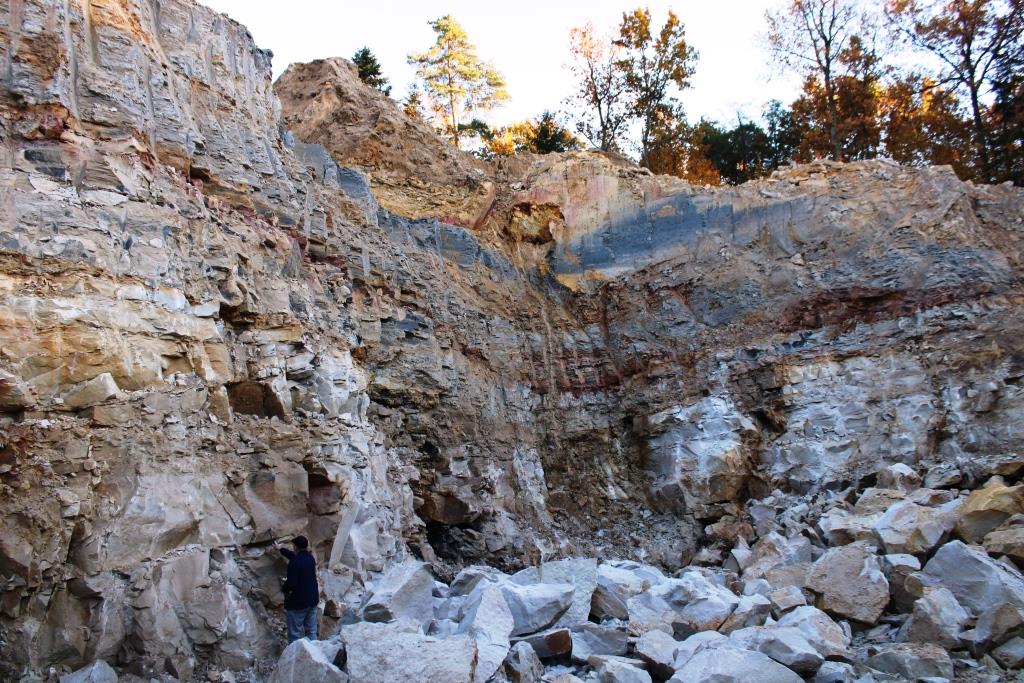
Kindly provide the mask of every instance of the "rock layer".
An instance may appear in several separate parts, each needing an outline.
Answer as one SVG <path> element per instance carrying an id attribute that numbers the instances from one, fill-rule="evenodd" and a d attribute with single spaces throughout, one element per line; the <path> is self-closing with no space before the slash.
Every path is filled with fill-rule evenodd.
<path id="1" fill-rule="evenodd" d="M 302 141 L 285 130 L 270 80 L 270 58 L 240 25 L 188 0 L 0 1 L 0 458 L 0 678 L 103 660 L 142 676 L 169 673 L 185 681 L 208 666 L 242 669 L 278 655 L 281 561 L 268 542 L 305 532 L 320 563 L 323 593 L 338 618 L 372 604 L 366 592 L 390 569 L 416 556 L 446 580 L 467 563 L 484 561 L 510 571 L 555 556 L 641 559 L 672 573 L 689 564 L 733 562 L 746 581 L 825 594 L 806 531 L 816 524 L 834 546 L 864 540 L 927 560 L 923 576 L 941 576 L 960 554 L 999 578 L 1014 596 L 1021 580 L 978 549 L 945 543 L 956 519 L 952 487 L 1011 486 L 1021 473 L 1023 334 L 1020 283 L 1024 197 L 1018 189 L 962 184 L 948 168 L 906 169 L 882 161 L 793 167 L 737 188 L 701 190 L 594 152 L 531 158 L 509 167 L 487 210 L 392 213 L 377 203 L 370 178 L 330 157 L 346 129 L 303 128 L 296 97 L 283 101 Z M 698 573 L 662 584 L 654 567 L 629 580 L 627 563 L 599 570 L 590 562 L 570 601 L 549 635 L 529 637 L 566 653 L 572 627 L 594 607 L 629 623 L 662 624 L 680 638 L 746 610 L 727 629 L 749 628 L 772 606 Z M 959 533 L 1019 560 L 1015 492 L 1007 504 L 977 505 Z M 1010 616 L 990 612 L 990 595 L 952 577 L 948 588 L 977 621 L 972 643 L 1008 642 Z M 496 633 L 476 624 L 460 650 L 498 670 L 513 626 Z M 865 489 L 898 462 L 932 490 Z M 309 92 L 362 87 L 337 63 Z M 844 648 L 841 632 L 803 636 L 825 658 Z M 806 604 L 781 617 L 797 629 L 827 616 Z M 415 208 L 423 196 L 398 189 L 391 208 Z M 408 603 L 416 615 L 427 608 L 425 580 Z M 872 558 L 871 586 L 894 586 Z M 435 651 L 433 635 L 395 635 Z M 903 671 L 910 648 L 881 657 Z M 546 580 L 536 568 L 520 576 L 525 587 Z M 425 161 L 459 170 L 456 156 Z M 385 166 L 386 144 L 365 158 Z M 667 601 L 682 595 L 688 606 L 678 615 Z M 824 510 L 810 502 L 843 490 Z M 602 662 L 609 672 L 634 665 Z"/>

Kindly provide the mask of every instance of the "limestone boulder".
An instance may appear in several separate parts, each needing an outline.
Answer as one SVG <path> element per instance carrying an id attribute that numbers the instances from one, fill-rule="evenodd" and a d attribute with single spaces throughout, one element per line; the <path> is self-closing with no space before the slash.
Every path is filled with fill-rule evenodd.
<path id="1" fill-rule="evenodd" d="M 667 579 L 627 601 L 630 629 L 637 635 L 653 629 L 660 629 L 684 638 L 695 632 L 718 629 L 732 613 L 740 601 L 739 597 L 723 586 L 713 581 L 699 571 L 689 570 L 679 578 Z"/>
<path id="2" fill-rule="evenodd" d="M 365 621 L 378 622 L 386 622 L 398 619 L 407 619 L 422 623 L 433 617 L 433 596 L 434 580 L 425 563 L 410 559 L 389 569 L 385 575 L 375 583 L 362 608 L 362 616 Z"/>
<path id="3" fill-rule="evenodd" d="M 1015 515 L 998 528 L 986 534 L 982 543 L 988 553 L 996 556 L 1005 555 L 1015 562 L 1018 567 L 1024 567 L 1024 515 Z"/>
<path id="4" fill-rule="evenodd" d="M 824 660 L 820 653 L 810 644 L 799 628 L 779 626 L 745 628 L 735 631 L 728 638 L 740 648 L 757 651 L 770 657 L 775 661 L 804 676 L 811 675 L 816 672 Z"/>
<path id="5" fill-rule="evenodd" d="M 769 599 L 761 595 L 742 595 L 732 612 L 717 630 L 728 635 L 734 630 L 763 625 L 771 613 L 772 605 Z"/>
<path id="6" fill-rule="evenodd" d="M 597 585 L 598 569 L 597 560 L 589 558 L 570 558 L 544 563 L 538 567 L 531 567 L 516 573 L 510 579 L 512 583 L 522 585 L 545 584 L 568 584 L 573 587 L 572 600 L 570 605 L 553 624 L 554 627 L 571 626 L 587 621 L 591 610 L 591 600 Z"/>
<path id="7" fill-rule="evenodd" d="M 598 683 L 652 683 L 652 679 L 649 673 L 632 662 L 609 658 L 595 659 L 590 663 L 595 667 Z"/>
<path id="8" fill-rule="evenodd" d="M 342 627 L 339 636 L 345 647 L 346 657 L 345 668 L 351 680 L 366 683 L 393 683 L 398 680 L 413 683 L 431 683 L 437 681 L 450 681 L 454 683 L 473 683 L 476 679 L 477 647 L 473 638 L 464 634 L 441 639 L 424 635 L 412 624 L 400 621 L 385 624 L 365 622 Z"/>
<path id="9" fill-rule="evenodd" d="M 881 569 L 881 565 L 872 547 L 859 543 L 830 549 L 815 562 L 808 573 L 805 586 L 819 594 L 819 605 L 827 612 L 870 624 L 875 624 L 889 602 L 890 595 L 888 582 Z"/>
<path id="10" fill-rule="evenodd" d="M 513 616 L 514 624 L 512 635 L 521 635 L 540 631 L 552 625 L 572 605 L 575 589 L 573 584 L 561 584 L 545 583 L 521 585 L 508 582 L 501 585 L 501 592 Z"/>
<path id="11" fill-rule="evenodd" d="M 925 588 L 924 595 L 914 603 L 912 614 L 902 627 L 900 633 L 900 639 L 916 642 L 935 643 L 951 650 L 960 646 L 960 635 L 970 618 L 968 612 L 959 604 L 951 591 L 943 586 Z"/>
<path id="12" fill-rule="evenodd" d="M 735 647 L 728 637 L 716 631 L 703 631 L 692 635 L 681 641 L 677 641 L 677 646 L 675 652 L 675 658 L 672 664 L 672 668 L 677 671 L 694 655 L 702 650 Z"/>
<path id="13" fill-rule="evenodd" d="M 531 646 L 525 642 L 518 642 L 510 650 L 504 664 L 504 673 L 510 683 L 537 683 L 541 678 L 544 672 L 544 665 Z"/>
<path id="14" fill-rule="evenodd" d="M 516 642 L 524 642 L 530 645 L 541 659 L 547 659 L 569 655 L 572 649 L 571 631 L 565 626 L 521 637 Z"/>
<path id="15" fill-rule="evenodd" d="M 849 650 L 850 636 L 843 628 L 822 611 L 812 606 L 803 606 L 793 609 L 778 620 L 778 625 L 794 627 L 801 631 L 806 640 L 826 659 L 848 659 L 852 656 Z"/>
<path id="16" fill-rule="evenodd" d="M 798 674 L 761 653 L 749 650 L 731 647 L 721 647 L 697 651 L 670 679 L 670 683 L 690 683 L 694 681 L 704 681 L 718 683 L 802 683 L 802 679 Z"/>
<path id="17" fill-rule="evenodd" d="M 99 660 L 88 665 L 69 674 L 60 676 L 60 683 L 118 683 L 118 677 L 116 672 L 105 661 Z"/>
<path id="18" fill-rule="evenodd" d="M 597 624 L 588 622 L 572 627 L 571 631 L 572 651 L 572 660 L 581 663 L 587 663 L 590 657 L 596 655 L 625 656 L 629 648 L 628 630 L 609 624 Z"/>
<path id="19" fill-rule="evenodd" d="M 926 643 L 897 643 L 880 646 L 878 652 L 865 660 L 865 664 L 871 668 L 881 672 L 898 676 L 905 680 L 914 681 L 930 678 L 954 679 L 953 663 L 948 653 L 938 645 Z"/>
<path id="20" fill-rule="evenodd" d="M 339 641 L 313 641 L 303 638 L 290 643 L 282 653 L 273 672 L 269 678 L 267 683 L 291 683 L 295 681 L 307 681 L 311 683 L 348 683 L 350 677 L 335 665 L 334 661 L 342 646 Z"/>
<path id="21" fill-rule="evenodd" d="M 637 640 L 634 647 L 636 655 L 647 662 L 649 669 L 658 679 L 663 680 L 672 676 L 674 672 L 674 666 L 679 650 L 680 642 L 664 631 L 655 629 L 642 634 Z"/>
<path id="22" fill-rule="evenodd" d="M 942 546 L 925 566 L 923 572 L 935 578 L 951 591 L 960 605 L 976 616 L 994 607 L 1005 605 L 1019 607 L 1024 606 L 1024 576 L 1007 566 L 992 559 L 982 549 L 966 545 L 959 541 L 952 541 Z"/>
<path id="23" fill-rule="evenodd" d="M 753 422 L 727 397 L 709 396 L 691 405 L 674 407 L 648 417 L 644 423 L 647 436 L 647 461 L 654 479 L 652 494 L 666 505 L 678 505 L 688 510 L 701 505 L 737 499 L 751 474 L 751 454 L 746 441 L 756 438 L 757 432 Z"/>
<path id="24" fill-rule="evenodd" d="M 592 598 L 592 614 L 599 619 L 607 617 L 618 619 L 628 619 L 627 600 L 665 579 L 664 573 L 654 567 L 635 562 L 621 561 L 602 562 L 598 568 L 596 585 Z"/>
<path id="25" fill-rule="evenodd" d="M 108 371 L 97 375 L 91 379 L 73 386 L 63 397 L 63 403 L 65 407 L 75 410 L 82 409 L 108 400 L 116 396 L 120 389 L 114 377 Z"/>
<path id="26" fill-rule="evenodd" d="M 845 662 L 825 661 L 819 668 L 814 677 L 810 679 L 812 683 L 853 683 L 857 678 L 855 667 Z"/>
<path id="27" fill-rule="evenodd" d="M 903 463 L 896 463 L 882 468 L 877 474 L 877 483 L 879 487 L 887 489 L 898 490 L 908 492 L 920 487 L 922 483 L 922 478 L 914 469 Z"/>
<path id="28" fill-rule="evenodd" d="M 474 683 L 484 683 L 501 667 L 511 647 L 510 638 L 515 626 L 514 617 L 503 595 L 502 589 L 496 584 L 484 581 L 479 583 L 467 597 L 462 617 L 459 623 L 458 632 L 470 636 L 476 643 L 476 664 L 473 674 Z"/>
<path id="29" fill-rule="evenodd" d="M 1017 636 L 995 649 L 992 653 L 993 658 L 1003 666 L 1009 669 L 1019 669 L 1024 667 L 1024 638 Z"/>
<path id="30" fill-rule="evenodd" d="M 794 586 L 787 587 L 772 591 L 767 596 L 770 602 L 772 613 L 775 618 L 779 618 L 783 614 L 792 609 L 806 604 L 806 598 L 802 590 Z"/>
<path id="31" fill-rule="evenodd" d="M 961 501 L 957 500 L 937 507 L 929 507 L 909 501 L 902 501 L 895 504 L 879 517 L 873 528 L 887 553 L 921 555 L 928 554 L 944 540 L 956 525 L 957 514 Z"/>

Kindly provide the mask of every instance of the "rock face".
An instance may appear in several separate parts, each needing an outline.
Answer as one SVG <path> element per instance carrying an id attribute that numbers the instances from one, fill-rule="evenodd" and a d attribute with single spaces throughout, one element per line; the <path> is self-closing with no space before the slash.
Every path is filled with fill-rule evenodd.
<path id="1" fill-rule="evenodd" d="M 485 679 L 503 667 L 516 629 L 548 628 L 522 637 L 541 659 L 571 656 L 574 628 L 594 614 L 642 634 L 656 628 L 677 639 L 763 626 L 775 591 L 794 587 L 836 617 L 871 622 L 888 606 L 880 591 L 902 591 L 900 605 L 925 598 L 924 583 L 939 582 L 976 623 L 957 638 L 1012 661 L 1024 580 L 1007 562 L 1018 561 L 1024 358 L 1020 288 L 1024 196 L 1019 189 L 962 184 L 947 168 L 909 169 L 881 161 L 792 167 L 742 187 L 702 190 L 597 152 L 524 158 L 481 170 L 361 85 L 342 61 L 295 68 L 273 93 L 269 53 L 257 48 L 243 27 L 189 0 L 0 1 L 0 598 L 0 679 L 77 670 L 99 659 L 137 676 L 189 679 L 211 667 L 241 670 L 274 660 L 282 649 L 280 577 L 286 567 L 269 542 L 304 533 L 319 563 L 326 634 L 355 617 L 379 618 L 383 644 L 424 649 L 423 670 L 455 680 Z M 542 602 L 552 614 L 514 616 L 497 579 L 442 596 L 433 581 L 485 560 L 517 586 L 563 585 Z M 794 627 L 822 657 L 853 658 L 850 632 L 815 606 L 779 607 L 779 625 Z M 843 604 L 830 587 L 831 561 L 863 553 L 858 541 L 879 549 L 834 570 L 873 589 L 869 605 Z M 923 568 L 887 585 L 880 552 L 912 553 Z M 605 660 L 601 675 L 643 677 L 632 661 Z M 914 634 L 948 611 L 925 600 Z M 380 654 L 349 651 L 348 676 Z M 903 672 L 915 640 L 886 660 Z M 769 656 L 747 649 L 736 676 Z M 689 671 L 719 664 L 706 654 Z"/>

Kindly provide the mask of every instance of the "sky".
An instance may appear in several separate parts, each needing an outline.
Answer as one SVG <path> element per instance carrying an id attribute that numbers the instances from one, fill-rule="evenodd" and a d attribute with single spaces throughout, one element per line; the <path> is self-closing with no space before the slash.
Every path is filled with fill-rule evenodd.
<path id="1" fill-rule="evenodd" d="M 689 121 L 704 117 L 728 125 L 736 122 L 737 114 L 756 119 L 770 98 L 790 102 L 799 91 L 799 78 L 782 76 L 772 65 L 772 58 L 763 45 L 764 11 L 782 0 L 680 0 L 591 0 L 587 2 L 556 0 L 350 0 L 200 0 L 248 27 L 259 47 L 272 49 L 275 78 L 291 63 L 337 56 L 348 57 L 365 44 L 375 53 L 393 87 L 392 95 L 402 99 L 416 76 L 406 61 L 408 53 L 424 51 L 433 43 L 435 35 L 427 22 L 449 13 L 460 22 L 476 46 L 480 57 L 493 63 L 506 78 L 511 101 L 482 118 L 494 126 L 537 116 L 544 110 L 565 110 L 564 100 L 575 88 L 567 68 L 570 29 L 588 22 L 609 31 L 618 25 L 623 12 L 640 5 L 649 7 L 659 28 L 670 8 L 683 20 L 688 41 L 700 52 L 693 86 L 681 96 Z"/>

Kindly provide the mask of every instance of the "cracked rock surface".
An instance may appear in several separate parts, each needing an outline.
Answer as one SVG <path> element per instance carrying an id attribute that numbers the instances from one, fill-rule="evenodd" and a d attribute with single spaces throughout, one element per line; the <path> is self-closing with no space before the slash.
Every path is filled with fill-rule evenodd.
<path id="1" fill-rule="evenodd" d="M 1021 293 L 1024 193 L 1014 187 L 964 184 L 948 168 L 906 168 L 882 161 L 788 167 L 745 186 L 703 190 L 595 152 L 526 156 L 491 169 L 462 158 L 356 80 L 343 60 L 297 67 L 273 89 L 269 52 L 256 47 L 244 27 L 190 0 L 0 0 L 0 672 L 2 680 L 377 680 L 753 680 L 754 674 L 780 680 L 1010 679 L 1024 660 L 1024 457 L 1024 319 Z M 284 649 L 280 581 L 286 564 L 269 544 L 301 533 L 309 537 L 320 569 L 323 641 Z"/>

